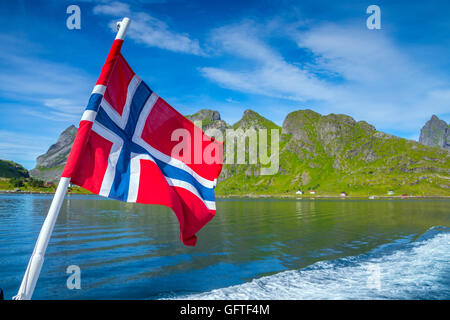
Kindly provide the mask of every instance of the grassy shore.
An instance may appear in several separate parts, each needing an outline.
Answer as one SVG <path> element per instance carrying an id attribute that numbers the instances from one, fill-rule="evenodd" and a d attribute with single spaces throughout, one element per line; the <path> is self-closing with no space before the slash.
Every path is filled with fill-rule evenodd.
<path id="1" fill-rule="evenodd" d="M 40 194 L 50 194 L 55 193 L 56 189 L 56 185 L 33 186 L 33 185 L 26 181 L 23 182 L 23 185 L 17 186 L 13 185 L 9 179 L 0 178 L 0 193 L 9 193 Z M 77 186 L 73 186 L 68 188 L 69 193 L 80 194 L 92 194 L 91 192 Z"/>
<path id="2" fill-rule="evenodd" d="M 248 194 L 249 195 L 242 194 L 240 195 L 217 195 L 215 199 L 285 199 L 308 200 L 314 200 L 339 199 L 346 200 L 344 199 L 353 200 L 361 199 L 382 200 L 411 199 L 450 199 L 450 196 L 436 195 L 417 196 L 413 195 L 409 195 L 405 196 L 401 195 L 380 195 L 362 196 L 364 195 L 353 196 L 325 195 L 307 195 L 285 194 L 278 194 L 264 195 L 260 194 L 256 195 Z M 12 190 L 0 189 L 0 193 L 15 194 L 54 194 L 56 190 L 48 188 L 43 189 Z M 91 195 L 97 195 L 79 187 L 72 187 L 68 193 L 72 194 Z"/>
<path id="3" fill-rule="evenodd" d="M 308 193 L 308 191 L 301 195 L 292 192 L 276 193 L 267 194 L 250 192 L 248 193 L 224 194 L 220 192 L 216 193 L 216 198 L 220 199 L 235 198 L 281 198 L 304 199 L 335 199 L 339 198 L 344 199 L 365 199 L 369 198 L 378 199 L 418 198 L 450 198 L 450 195 L 446 194 L 433 194 L 423 193 L 418 194 L 413 192 L 396 192 L 392 195 L 370 192 L 373 190 L 359 190 L 359 192 L 352 193 L 342 196 L 337 192 L 318 191 L 313 195 Z M 9 179 L 0 179 L 0 193 L 34 194 L 53 194 L 56 190 L 56 185 L 36 187 L 27 182 L 19 187 L 13 185 Z M 68 193 L 75 194 L 94 194 L 89 191 L 77 186 L 68 187 Z"/>
<path id="4" fill-rule="evenodd" d="M 21 194 L 54 194 L 56 190 L 51 188 L 37 188 L 39 189 L 34 188 L 34 189 L 31 188 L 29 189 L 10 190 L 0 189 L 0 193 Z M 83 189 L 79 187 L 73 187 L 66 193 L 76 194 L 96 195 L 87 190 Z"/>
<path id="5" fill-rule="evenodd" d="M 255 199 L 261 199 L 265 198 L 272 199 L 295 199 L 299 200 L 301 199 L 305 200 L 328 199 L 350 199 L 369 199 L 373 200 L 382 199 L 386 200 L 387 199 L 450 199 L 450 196 L 436 195 L 417 196 L 411 195 L 406 196 L 398 195 L 377 195 L 365 196 L 361 195 L 357 196 L 347 196 L 343 197 L 338 195 L 302 195 L 288 194 L 266 195 L 261 195 L 217 195 L 216 199 Z"/>

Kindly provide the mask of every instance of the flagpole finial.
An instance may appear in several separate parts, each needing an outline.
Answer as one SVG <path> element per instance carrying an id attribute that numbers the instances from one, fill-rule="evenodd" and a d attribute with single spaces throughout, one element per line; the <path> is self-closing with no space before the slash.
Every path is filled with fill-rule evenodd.
<path id="1" fill-rule="evenodd" d="M 128 27 L 130 23 L 130 20 L 127 16 L 120 21 L 118 21 L 116 25 L 117 27 L 117 31 L 116 40 L 123 40 L 127 31 Z"/>

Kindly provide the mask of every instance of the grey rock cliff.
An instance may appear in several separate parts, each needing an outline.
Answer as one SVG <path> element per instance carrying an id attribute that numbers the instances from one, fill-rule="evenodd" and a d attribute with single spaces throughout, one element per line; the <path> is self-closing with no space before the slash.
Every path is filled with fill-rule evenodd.
<path id="1" fill-rule="evenodd" d="M 30 171 L 31 176 L 35 178 L 41 179 L 47 182 L 54 182 L 58 180 L 62 171 L 63 167 L 67 160 L 69 154 L 77 132 L 77 128 L 73 125 L 63 131 L 60 135 L 56 143 L 51 146 L 45 154 L 40 155 L 37 159 L 36 167 Z"/>
<path id="2" fill-rule="evenodd" d="M 444 121 L 440 119 L 434 114 L 429 121 L 428 120 L 421 130 L 419 142 L 425 145 L 436 147 L 440 147 L 445 149 L 450 150 L 450 125 Z"/>
<path id="3" fill-rule="evenodd" d="M 224 135 L 226 129 L 230 127 L 223 119 L 222 121 L 220 115 L 219 111 L 206 109 L 202 109 L 196 113 L 192 115 L 188 115 L 185 117 L 195 123 L 198 121 L 202 121 L 202 130 L 205 132 L 211 129 L 217 129 L 222 132 L 222 135 Z"/>
<path id="4" fill-rule="evenodd" d="M 185 117 L 192 121 L 200 121 L 198 120 L 207 121 L 214 121 L 221 120 L 220 113 L 218 112 L 219 111 L 206 109 L 202 109 L 196 113 L 192 115 L 188 115 Z"/>

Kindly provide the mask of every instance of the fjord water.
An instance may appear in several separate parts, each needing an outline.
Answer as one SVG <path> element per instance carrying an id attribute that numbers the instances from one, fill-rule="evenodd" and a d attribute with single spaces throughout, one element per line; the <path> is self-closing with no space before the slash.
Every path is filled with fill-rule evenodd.
<path id="1" fill-rule="evenodd" d="M 237 199 L 217 200 L 217 216 L 198 234 L 199 238 L 196 248 L 182 246 L 180 239 L 178 224 L 173 213 L 165 207 L 123 203 L 92 196 L 68 195 L 64 202 L 48 248 L 45 262 L 34 295 L 34 299 L 216 299 L 378 299 L 450 299 L 450 200 L 437 199 L 383 200 L 357 200 Z M 51 201 L 52 195 L 0 194 L 0 285 L 8 299 L 16 294 L 39 231 Z M 81 269 L 81 290 L 69 290 L 65 284 L 69 276 L 65 271 L 69 265 L 78 265 Z M 375 276 L 379 280 L 375 286 L 370 285 Z"/>

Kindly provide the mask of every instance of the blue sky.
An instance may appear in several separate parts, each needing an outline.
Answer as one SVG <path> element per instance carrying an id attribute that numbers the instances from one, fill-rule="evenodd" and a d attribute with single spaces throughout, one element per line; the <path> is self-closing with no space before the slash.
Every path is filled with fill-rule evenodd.
<path id="1" fill-rule="evenodd" d="M 113 22 L 127 15 L 133 20 L 122 51 L 134 70 L 150 87 L 182 113 L 191 114 L 202 108 L 216 109 L 229 124 L 238 121 L 245 109 L 251 108 L 280 125 L 289 112 L 300 109 L 312 109 L 322 114 L 342 113 L 373 124 L 379 130 L 410 139 L 417 139 L 421 127 L 434 114 L 450 122 L 450 3 L 446 1 L 337 1 L 333 0 L 295 1 L 157 1 L 18 1 L 1 1 L 0 8 L 0 40 L 2 47 L 0 54 L 0 159 L 15 160 L 29 169 L 35 167 L 35 158 L 46 151 L 64 129 L 72 124 L 77 124 L 114 38 Z M 381 30 L 369 30 L 366 26 L 366 7 L 376 3 L 381 9 Z M 70 30 L 66 28 L 67 8 L 72 3 L 81 8 L 81 30 Z"/>

